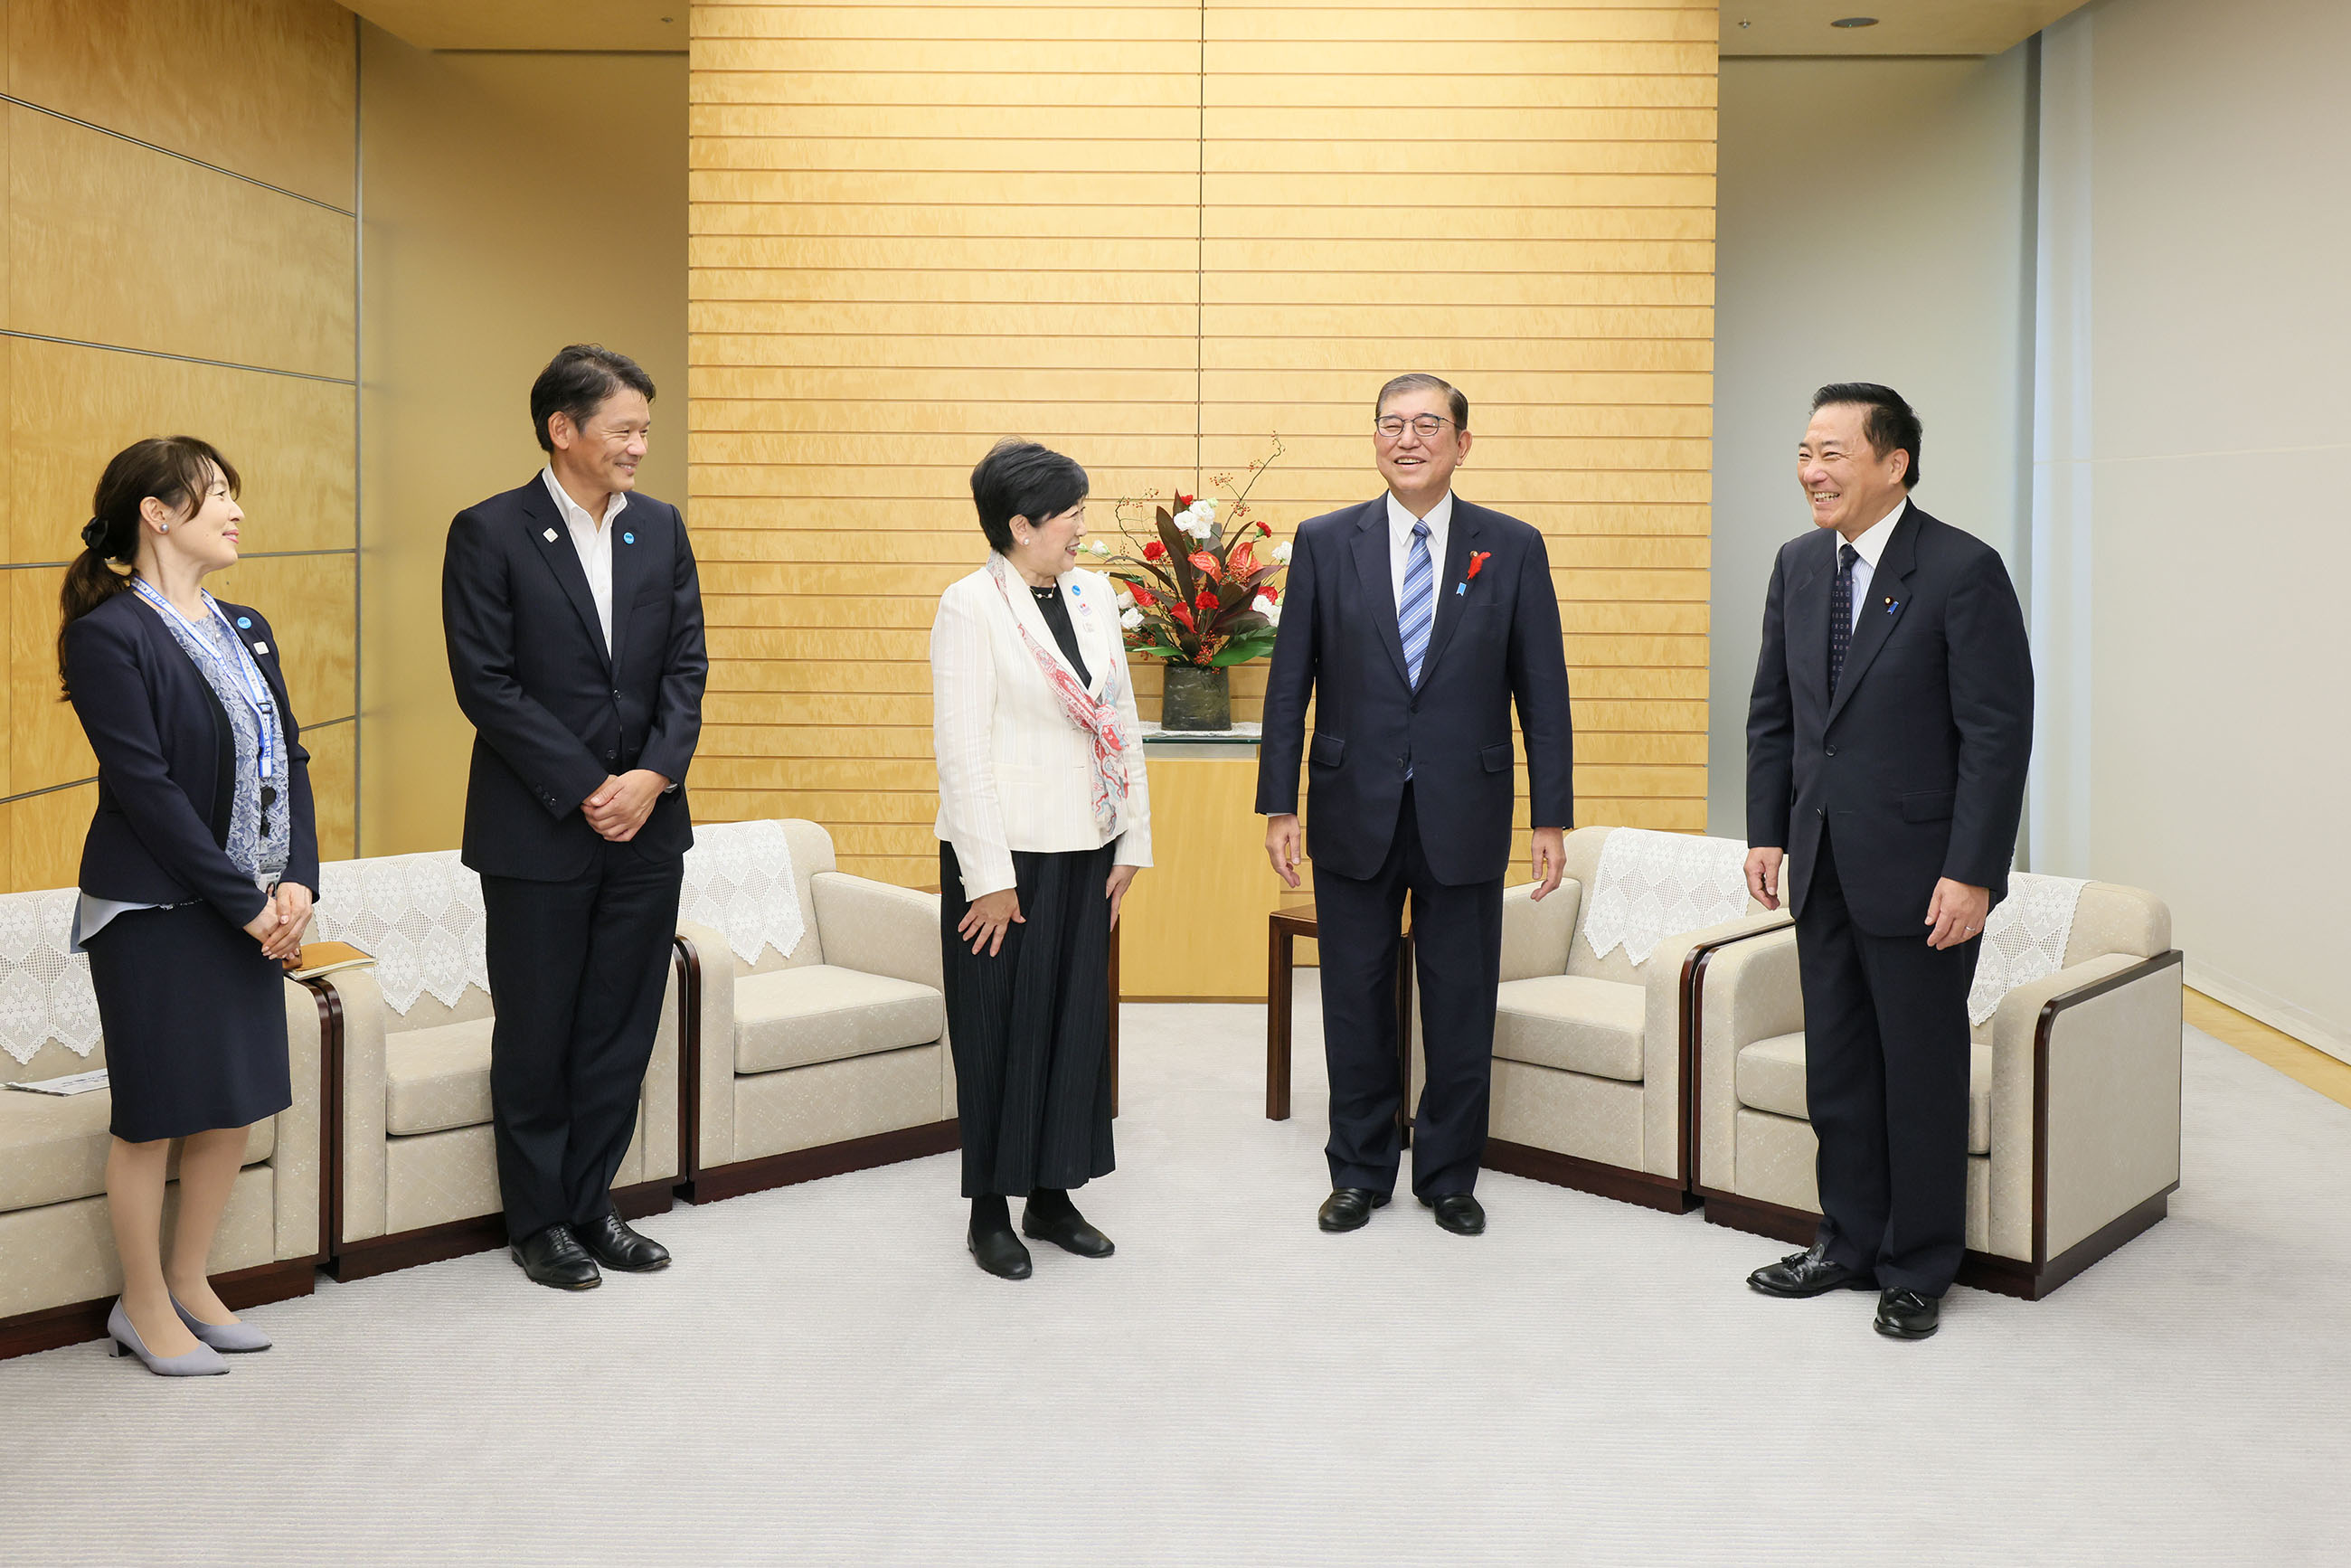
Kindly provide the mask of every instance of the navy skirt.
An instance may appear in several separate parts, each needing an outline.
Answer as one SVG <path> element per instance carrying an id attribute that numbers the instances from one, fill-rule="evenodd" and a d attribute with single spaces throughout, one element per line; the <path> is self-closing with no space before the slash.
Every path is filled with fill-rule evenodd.
<path id="1" fill-rule="evenodd" d="M 85 941 L 105 1041 L 113 1135 L 134 1144 L 251 1124 L 289 1108 L 291 1094 L 283 971 L 253 937 L 206 903 L 120 913 Z"/>

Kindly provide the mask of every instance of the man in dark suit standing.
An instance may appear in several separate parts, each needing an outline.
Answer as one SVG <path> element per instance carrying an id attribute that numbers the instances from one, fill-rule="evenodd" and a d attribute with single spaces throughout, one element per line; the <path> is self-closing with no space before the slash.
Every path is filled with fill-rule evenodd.
<path id="1" fill-rule="evenodd" d="M 1558 606 L 1542 536 L 1531 525 L 1455 497 L 1449 481 L 1472 445 L 1467 397 L 1434 375 L 1395 378 L 1375 401 L 1374 456 L 1387 493 L 1300 525 L 1266 695 L 1257 810 L 1269 818 L 1267 850 L 1275 871 L 1296 888 L 1301 843 L 1297 786 L 1309 697 L 1318 705 L 1307 764 L 1326 1056 L 1331 1084 L 1330 1195 L 1318 1217 L 1324 1231 L 1355 1230 L 1389 1199 L 1401 1160 L 1395 975 L 1405 895 L 1412 901 L 1426 1075 L 1414 1133 L 1414 1190 L 1446 1230 L 1475 1236 L 1487 1223 L 1473 1190 L 1486 1141 L 1501 933 L 1501 894 L 1510 856 L 1514 800 L 1511 709 L 1515 701 L 1527 754 L 1538 900 L 1558 887 L 1573 808 L 1571 715 Z"/>
<path id="2" fill-rule="evenodd" d="M 1970 1033 L 1967 1005 L 1987 913 L 2005 893 L 2020 821 L 2032 739 L 2032 669 L 2022 610 L 1998 552 L 1924 513 L 1907 499 L 1919 476 L 1920 423 L 1906 401 L 1883 385 L 1844 382 L 1820 389 L 1799 455 L 1799 476 L 1818 528 L 1782 548 L 1771 580 L 1749 725 L 1749 890 L 1771 909 L 1784 851 L 1805 1009 L 1808 1100 L 1823 1215 L 1813 1247 L 1750 1275 L 1754 1289 L 1785 1298 L 1877 1288 L 1877 1332 L 1907 1340 L 1930 1335 L 1965 1249 Z"/>
<path id="3" fill-rule="evenodd" d="M 633 1231 L 614 1211 L 609 1188 L 632 1135 L 641 1086 L 658 1029 L 691 825 L 682 783 L 696 745 L 707 665 L 695 561 L 678 510 L 634 491 L 635 471 L 647 450 L 654 383 L 633 361 L 601 347 L 572 345 L 557 355 L 531 388 L 531 417 L 549 465 L 527 484 L 460 512 L 449 531 L 444 578 L 444 630 L 457 702 L 475 727 L 462 857 L 482 878 L 495 1021 L 491 1091 L 502 1196 L 514 1258 L 536 1282 L 578 1291 L 601 1283 L 600 1267 L 640 1272 L 667 1266 L 667 1249 Z"/>

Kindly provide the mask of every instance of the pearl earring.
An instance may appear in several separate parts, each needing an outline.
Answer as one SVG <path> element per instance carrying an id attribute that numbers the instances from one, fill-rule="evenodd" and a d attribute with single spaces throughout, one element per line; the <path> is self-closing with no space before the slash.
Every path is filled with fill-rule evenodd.
<path id="1" fill-rule="evenodd" d="M 170 529 L 170 524 L 159 525 L 159 532 L 168 533 Z"/>

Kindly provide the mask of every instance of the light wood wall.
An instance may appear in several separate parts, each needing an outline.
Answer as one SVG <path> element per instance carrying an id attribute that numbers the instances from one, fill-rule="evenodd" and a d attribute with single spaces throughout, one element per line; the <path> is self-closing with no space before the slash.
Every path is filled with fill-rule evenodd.
<path id="1" fill-rule="evenodd" d="M 700 816 L 809 815 L 832 828 L 844 868 L 914 884 L 936 880 L 926 635 L 938 591 L 986 555 L 968 505 L 967 470 L 997 435 L 1018 433 L 1071 451 L 1094 477 L 1093 528 L 1110 528 L 1108 499 L 1241 472 L 1278 431 L 1290 450 L 1255 495 L 1280 534 L 1311 514 L 1378 494 L 1367 428 L 1377 385 L 1401 370 L 1433 370 L 1469 394 L 1479 442 L 1458 491 L 1539 525 L 1550 538 L 1577 704 L 1579 821 L 1704 829 L 1716 12 L 1709 5 L 695 5 L 693 63 L 690 484 L 713 630 L 713 685 L 694 784 Z M 1263 665 L 1237 672 L 1238 716 L 1256 716 Z"/>
<path id="2" fill-rule="evenodd" d="M 0 377 L 7 416 L 0 440 L 0 538 L 5 538 L 9 680 L 0 701 L 9 737 L 0 775 L 0 871 L 11 890 L 71 885 L 96 793 L 94 762 L 70 708 L 57 701 L 57 590 L 106 458 L 139 436 L 183 433 L 212 439 L 243 471 L 246 560 L 211 584 L 225 597 L 256 604 L 277 626 L 312 765 L 324 854 L 353 853 L 355 649 L 353 17 L 328 0 L 144 0 L 129 6 L 78 0 L 0 0 L 8 99 L 0 110 L 7 173 L 0 262 Z"/>

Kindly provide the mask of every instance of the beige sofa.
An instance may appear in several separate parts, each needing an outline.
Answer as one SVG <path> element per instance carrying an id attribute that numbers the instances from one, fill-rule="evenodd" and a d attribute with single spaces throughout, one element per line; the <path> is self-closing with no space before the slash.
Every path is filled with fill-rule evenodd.
<path id="1" fill-rule="evenodd" d="M 1604 956 L 1595 954 L 1582 919 L 1604 845 L 1614 828 L 1590 826 L 1567 835 L 1563 882 L 1553 894 L 1536 904 L 1530 884 L 1506 892 L 1486 1166 L 1677 1213 L 1692 1207 L 1687 1132 L 1684 1112 L 1684 992 L 1689 967 L 1707 951 L 1785 922 L 1750 899 L 1744 914 L 1730 921 L 1668 936 L 1639 965 L 1619 946 Z M 1418 1074 L 1419 1020 L 1416 1005 L 1416 1078 Z"/>
<path id="2" fill-rule="evenodd" d="M 817 823 L 791 819 L 782 823 L 797 883 L 803 934 L 789 955 L 767 945 L 747 963 L 710 925 L 682 922 L 679 937 L 695 1027 L 688 1071 L 692 1160 L 684 1194 L 697 1203 L 956 1148 L 956 1080 L 946 1039 L 937 897 L 839 873 L 830 835 Z"/>
<path id="3" fill-rule="evenodd" d="M 475 984 L 465 984 L 452 1004 L 429 993 L 416 995 L 404 1015 L 387 1004 L 375 970 L 364 967 L 336 972 L 315 981 L 330 1002 L 330 1031 L 339 1068 L 329 1121 L 338 1129 L 329 1232 L 329 1270 L 345 1281 L 501 1246 L 507 1241 L 497 1177 L 490 1091 L 491 998 Z M 617 1208 L 629 1218 L 667 1210 L 681 1168 L 679 1082 L 683 1027 L 681 975 L 674 963 L 656 1041 L 641 1093 L 636 1131 L 612 1187 Z M 478 915 L 478 883 L 470 910 L 439 914 L 440 935 Z M 324 872 L 331 884 L 340 867 Z M 411 862 L 437 857 L 398 857 Z"/>
<path id="4" fill-rule="evenodd" d="M 0 1358 L 103 1336 L 106 1315 L 121 1282 L 104 1192 L 111 1094 L 102 1090 L 68 1098 L 0 1091 Z M 225 1301 L 238 1308 L 311 1292 L 322 1244 L 322 1026 L 320 1004 L 311 992 L 289 981 L 284 987 L 294 1102 L 287 1111 L 254 1128 L 207 1265 Z M 0 1079 L 39 1082 L 105 1067 L 102 1040 L 84 1057 L 53 1036 L 42 1040 L 26 1062 L 0 1059 Z M 70 921 L 73 894 L 69 891 L 6 894 L 0 902 L 44 901 L 40 917 Z M 27 902 L 14 912 L 21 916 L 40 905 Z"/>
<path id="5" fill-rule="evenodd" d="M 2182 1027 L 2181 954 L 2171 949 L 2168 909 L 2149 892 L 2094 882 L 2082 890 L 2060 970 L 2007 991 L 1993 1016 L 1974 1030 L 1970 1112 L 1967 1255 L 1959 1282 L 2036 1300 L 2161 1219 L 2179 1178 Z M 1728 946 L 1705 957 L 1696 982 L 1693 1034 L 1698 1186 L 1709 1220 L 1809 1246 L 1817 1223 L 1816 1140 L 1806 1118 L 1803 1014 L 1792 927 Z"/>

